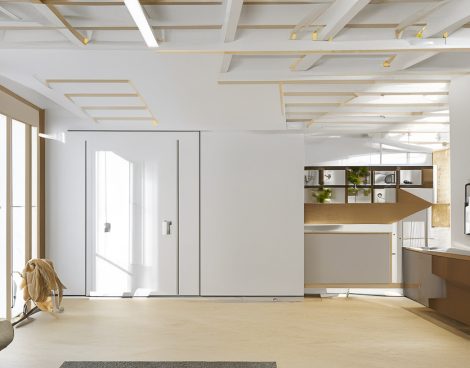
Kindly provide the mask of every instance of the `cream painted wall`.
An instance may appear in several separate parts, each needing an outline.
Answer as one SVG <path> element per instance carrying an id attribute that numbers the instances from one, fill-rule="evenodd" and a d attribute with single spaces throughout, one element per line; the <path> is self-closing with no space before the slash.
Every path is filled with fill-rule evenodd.
<path id="1" fill-rule="evenodd" d="M 463 249 L 470 250 L 470 235 L 464 235 L 464 222 L 463 218 L 464 208 L 464 187 L 466 183 L 470 183 L 470 165 L 467 163 L 470 156 L 470 146 L 469 142 L 470 136 L 470 106 L 469 102 L 470 90 L 470 77 L 462 77 L 451 80 L 449 95 L 450 119 L 450 127 L 451 157 L 450 161 L 451 165 L 451 225 L 452 247 Z"/>

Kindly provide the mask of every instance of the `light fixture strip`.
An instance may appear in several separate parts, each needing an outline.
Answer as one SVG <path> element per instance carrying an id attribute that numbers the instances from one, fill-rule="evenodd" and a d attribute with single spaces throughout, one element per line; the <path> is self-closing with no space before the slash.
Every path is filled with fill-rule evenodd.
<path id="1" fill-rule="evenodd" d="M 134 21 L 138 27 L 140 32 L 146 43 L 148 47 L 153 48 L 158 47 L 158 43 L 155 36 L 146 16 L 143 8 L 139 1 L 140 0 L 123 0 Z"/>

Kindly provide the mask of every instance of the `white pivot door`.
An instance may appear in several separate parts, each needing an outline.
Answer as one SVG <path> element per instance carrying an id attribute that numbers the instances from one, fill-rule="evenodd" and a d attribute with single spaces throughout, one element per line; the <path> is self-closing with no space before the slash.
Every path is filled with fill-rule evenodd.
<path id="1" fill-rule="evenodd" d="M 105 133 L 97 132 L 87 140 L 87 291 L 89 295 L 102 296 L 132 296 L 179 295 L 178 264 L 179 260 L 178 237 L 178 159 L 179 141 L 170 134 L 134 133 L 127 132 Z"/>

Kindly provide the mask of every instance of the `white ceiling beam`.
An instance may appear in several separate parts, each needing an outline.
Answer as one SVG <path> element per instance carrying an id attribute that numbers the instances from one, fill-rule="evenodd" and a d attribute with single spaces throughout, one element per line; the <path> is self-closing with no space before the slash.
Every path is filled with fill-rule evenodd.
<path id="1" fill-rule="evenodd" d="M 442 39 L 437 39 L 418 40 L 415 42 L 411 43 L 406 40 L 399 40 L 393 39 L 389 40 L 351 41 L 339 41 L 323 42 L 279 40 L 256 40 L 238 39 L 228 43 L 199 44 L 193 43 L 180 43 L 174 42 L 163 45 L 159 48 L 151 51 L 159 53 L 179 53 L 212 54 L 221 54 L 226 53 L 240 55 L 333 55 L 390 55 L 399 53 L 446 52 L 470 52 L 470 39 L 465 38 L 457 39 L 458 38 L 450 39 L 445 44 Z"/>
<path id="2" fill-rule="evenodd" d="M 4 7 L 5 6 L 0 6 L 0 13 L 4 14 L 5 15 L 9 18 L 13 20 L 17 21 L 21 20 L 21 17 L 18 16 L 9 10 Z"/>
<path id="3" fill-rule="evenodd" d="M 449 2 L 448 2 L 441 8 L 428 19 L 427 25 L 423 32 L 423 38 L 438 37 L 443 37 L 444 32 L 445 33 L 451 34 L 470 21 L 470 4 L 468 0 L 454 0 Z"/>
<path id="4" fill-rule="evenodd" d="M 328 40 L 336 36 L 346 25 L 351 20 L 362 10 L 367 6 L 370 0 L 336 0 L 327 10 L 325 13 L 326 21 L 326 26 L 319 32 L 319 40 Z"/>
<path id="5" fill-rule="evenodd" d="M 325 11 L 324 15 L 326 26 L 319 32 L 318 37 L 320 41 L 330 40 L 338 34 L 351 20 L 355 16 L 371 1 L 369 0 L 337 0 Z M 311 68 L 320 60 L 321 56 L 315 55 L 305 55 L 296 65 L 295 70 L 307 70 Z"/>
<path id="6" fill-rule="evenodd" d="M 243 5 L 243 0 L 228 0 L 224 21 L 221 32 L 222 32 L 222 38 L 223 42 L 231 42 L 235 39 L 239 21 Z M 223 55 L 223 59 L 221 67 L 221 72 L 224 73 L 228 71 L 230 67 L 232 55 Z"/>
<path id="7" fill-rule="evenodd" d="M 57 29 L 57 31 L 64 35 L 71 43 L 77 46 L 83 46 L 88 44 L 88 39 L 75 29 L 65 18 L 54 5 L 42 3 L 38 4 L 36 3 L 32 4 L 40 14 L 44 16 L 51 24 L 48 25 L 66 27 L 62 29 Z"/>
<path id="8" fill-rule="evenodd" d="M 430 14 L 447 3 L 450 0 L 440 1 L 431 3 L 425 6 L 416 12 L 411 14 L 402 21 L 398 25 L 395 30 L 396 38 L 402 38 L 403 34 L 407 27 L 411 26 L 420 21 L 421 21 Z"/>
<path id="9" fill-rule="evenodd" d="M 419 33 L 421 38 L 440 37 L 447 36 L 454 32 L 465 24 L 470 21 L 470 5 L 468 0 L 455 0 L 451 1 L 447 0 L 430 5 L 423 9 L 427 9 L 421 17 L 409 19 L 410 24 L 405 25 L 408 26 L 428 16 L 427 23 L 423 30 Z M 390 64 L 392 71 L 407 69 L 438 54 L 438 52 L 429 52 L 416 55 L 397 55 Z M 397 37 L 401 37 L 405 28 L 399 25 L 397 28 Z"/>
<path id="10" fill-rule="evenodd" d="M 291 39 L 296 38 L 297 38 L 297 33 L 305 28 L 310 26 L 328 9 L 329 5 L 328 3 L 328 6 L 320 8 L 316 8 L 308 13 L 294 28 L 292 31 L 291 35 Z"/>
<path id="11" fill-rule="evenodd" d="M 228 0 L 225 16 L 224 22 L 222 28 L 222 38 L 224 42 L 232 42 L 235 38 L 237 29 L 240 17 L 243 4 L 243 0 Z"/>
<path id="12" fill-rule="evenodd" d="M 433 9 L 427 12 L 426 16 L 433 14 L 427 19 L 426 26 L 420 34 L 422 38 L 441 37 L 446 33 L 446 37 L 470 21 L 470 5 L 468 0 L 455 0 L 453 1 L 442 1 L 437 4 L 438 5 L 429 9 Z M 438 52 L 428 52 L 423 54 L 411 55 L 397 55 L 390 64 L 391 65 L 390 70 L 394 71 L 407 69 L 438 54 Z"/>
<path id="13" fill-rule="evenodd" d="M 409 68 L 436 55 L 439 53 L 437 52 L 425 52 L 427 53 L 409 54 L 399 54 L 395 55 L 393 60 L 390 64 L 389 71 L 395 71 L 404 70 Z"/>

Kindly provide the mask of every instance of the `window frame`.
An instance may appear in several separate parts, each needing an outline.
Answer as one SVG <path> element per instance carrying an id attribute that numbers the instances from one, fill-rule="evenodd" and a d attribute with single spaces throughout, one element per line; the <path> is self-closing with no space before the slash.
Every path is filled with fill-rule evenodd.
<path id="1" fill-rule="evenodd" d="M 0 114 L 6 117 L 5 122 L 6 137 L 5 148 L 6 168 L 4 176 L 6 192 L 5 210 L 6 218 L 5 250 L 6 262 L 5 268 L 6 276 L 6 285 L 1 285 L 6 291 L 5 310 L 0 311 L 9 321 L 13 316 L 11 306 L 13 296 L 12 283 L 12 271 L 17 271 L 12 269 L 13 246 L 12 231 L 13 224 L 12 217 L 12 195 L 13 191 L 12 184 L 12 150 L 13 146 L 12 137 L 12 130 L 13 120 L 25 125 L 25 201 L 24 205 L 25 211 L 25 263 L 30 259 L 33 252 L 42 259 L 45 255 L 44 241 L 45 237 L 44 231 L 45 227 L 44 217 L 45 213 L 44 200 L 45 167 L 44 162 L 45 145 L 39 134 L 44 132 L 45 116 L 44 110 L 36 106 L 0 85 Z M 32 127 L 37 127 L 36 146 L 36 167 L 37 173 L 36 177 L 37 215 L 35 227 L 32 223 L 32 187 L 33 174 Z M 35 252 L 32 248 L 32 232 L 35 228 L 37 241 Z"/>

